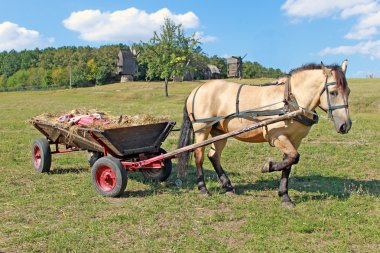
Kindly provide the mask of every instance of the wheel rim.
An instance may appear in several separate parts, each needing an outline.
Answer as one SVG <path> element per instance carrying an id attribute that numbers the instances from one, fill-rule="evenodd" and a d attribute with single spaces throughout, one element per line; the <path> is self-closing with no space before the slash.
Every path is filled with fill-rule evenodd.
<path id="1" fill-rule="evenodd" d="M 42 158 L 41 157 L 41 151 L 38 145 L 37 144 L 34 148 L 33 155 L 33 162 L 36 169 L 38 169 L 40 167 Z"/>
<path id="2" fill-rule="evenodd" d="M 109 166 L 105 165 L 100 165 L 96 171 L 96 182 L 98 186 L 102 191 L 106 191 L 107 192 L 113 190 L 116 185 L 116 176 L 113 170 Z"/>

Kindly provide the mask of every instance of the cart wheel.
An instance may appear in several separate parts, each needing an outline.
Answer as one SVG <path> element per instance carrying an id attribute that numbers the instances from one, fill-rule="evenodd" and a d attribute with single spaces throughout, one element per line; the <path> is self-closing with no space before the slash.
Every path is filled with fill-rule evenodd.
<path id="1" fill-rule="evenodd" d="M 34 167 L 37 172 L 41 173 L 48 172 L 50 171 L 51 163 L 51 152 L 50 145 L 47 139 L 45 138 L 38 138 L 33 142 L 32 147 L 32 162 Z"/>
<path id="2" fill-rule="evenodd" d="M 141 171 L 145 179 L 149 180 L 158 181 L 162 182 L 167 180 L 171 173 L 172 169 L 172 162 L 170 159 L 166 159 L 165 161 L 164 159 L 164 167 L 163 167 L 160 169 L 142 169 Z M 160 149 L 160 154 L 164 154 L 167 153 L 164 149 Z"/>
<path id="3" fill-rule="evenodd" d="M 126 187 L 127 183 L 127 174 L 125 169 L 119 160 L 113 157 L 102 157 L 96 161 L 92 168 L 92 182 L 96 190 L 102 195 L 106 197 L 116 197 L 121 195 L 124 191 Z"/>
<path id="4" fill-rule="evenodd" d="M 88 161 L 91 167 L 94 165 L 97 160 L 104 156 L 102 152 L 98 152 L 94 151 L 94 152 L 89 151 L 88 154 Z"/>

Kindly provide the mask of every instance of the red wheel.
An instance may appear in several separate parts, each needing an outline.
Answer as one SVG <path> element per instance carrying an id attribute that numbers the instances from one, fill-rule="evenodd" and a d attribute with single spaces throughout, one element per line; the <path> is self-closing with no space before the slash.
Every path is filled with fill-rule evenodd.
<path id="1" fill-rule="evenodd" d="M 96 182 L 99 188 L 107 192 L 113 190 L 116 185 L 116 176 L 112 168 L 107 165 L 101 165 L 97 168 L 95 178 L 96 178 Z"/>
<path id="2" fill-rule="evenodd" d="M 108 197 L 116 197 L 121 195 L 124 191 L 126 187 L 127 183 L 127 176 L 126 171 L 119 160 L 113 157 L 102 157 L 96 161 L 92 168 L 92 181 L 95 188 L 101 195 Z"/>
<path id="3" fill-rule="evenodd" d="M 48 172 L 50 171 L 51 163 L 51 154 L 50 145 L 47 139 L 45 138 L 39 138 L 34 141 L 32 145 L 32 163 L 37 172 L 43 173 L 44 172 Z"/>

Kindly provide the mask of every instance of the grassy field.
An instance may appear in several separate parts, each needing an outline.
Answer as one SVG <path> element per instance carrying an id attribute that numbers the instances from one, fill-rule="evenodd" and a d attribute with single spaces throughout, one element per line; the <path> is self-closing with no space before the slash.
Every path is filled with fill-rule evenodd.
<path id="1" fill-rule="evenodd" d="M 205 197 L 198 194 L 193 162 L 188 176 L 180 189 L 175 185 L 176 171 L 165 184 L 144 183 L 140 173 L 130 173 L 126 193 L 120 198 L 104 198 L 97 194 L 91 184 L 90 171 L 85 152 L 79 152 L 53 156 L 52 171 L 48 174 L 37 174 L 32 168 L 30 147 L 34 139 L 42 136 L 27 122 L 31 117 L 46 112 L 60 112 L 78 108 L 94 108 L 114 114 L 147 114 L 168 115 L 180 125 L 185 96 L 199 83 L 186 83 L 169 84 L 170 98 L 164 98 L 162 83 L 142 83 L 120 84 L 68 90 L 4 93 L 0 93 L 0 227 L 0 252 L 340 252 L 376 252 L 380 246 L 380 79 L 349 79 L 351 91 L 350 104 L 353 127 L 348 135 L 337 135 L 332 122 L 321 119 L 301 145 L 301 160 L 293 169 L 290 181 L 290 193 L 298 207 L 291 210 L 281 208 L 277 192 L 280 173 L 261 174 L 260 170 L 263 163 L 269 157 L 281 159 L 281 154 L 267 144 L 250 145 L 230 139 L 223 155 L 223 164 L 236 188 L 237 194 L 233 196 L 224 195 L 210 163 L 206 160 L 206 181 L 213 196 Z M 164 144 L 164 148 L 170 151 L 176 149 L 177 133 L 172 133 Z M 247 82 L 263 82 L 267 80 L 248 80 Z"/>

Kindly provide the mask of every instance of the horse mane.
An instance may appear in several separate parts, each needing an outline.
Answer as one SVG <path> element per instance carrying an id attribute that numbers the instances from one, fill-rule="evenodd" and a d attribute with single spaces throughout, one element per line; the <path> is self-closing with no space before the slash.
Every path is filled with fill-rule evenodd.
<path id="1" fill-rule="evenodd" d="M 347 91 L 346 90 L 348 86 L 347 81 L 345 75 L 342 70 L 341 66 L 336 64 L 331 65 L 326 66 L 324 66 L 335 71 L 336 83 L 337 87 L 343 91 Z M 315 70 L 322 69 L 322 65 L 321 64 L 309 63 L 311 64 L 306 64 L 298 68 L 294 69 L 292 69 L 289 73 L 290 75 L 294 74 L 307 70 Z"/>

